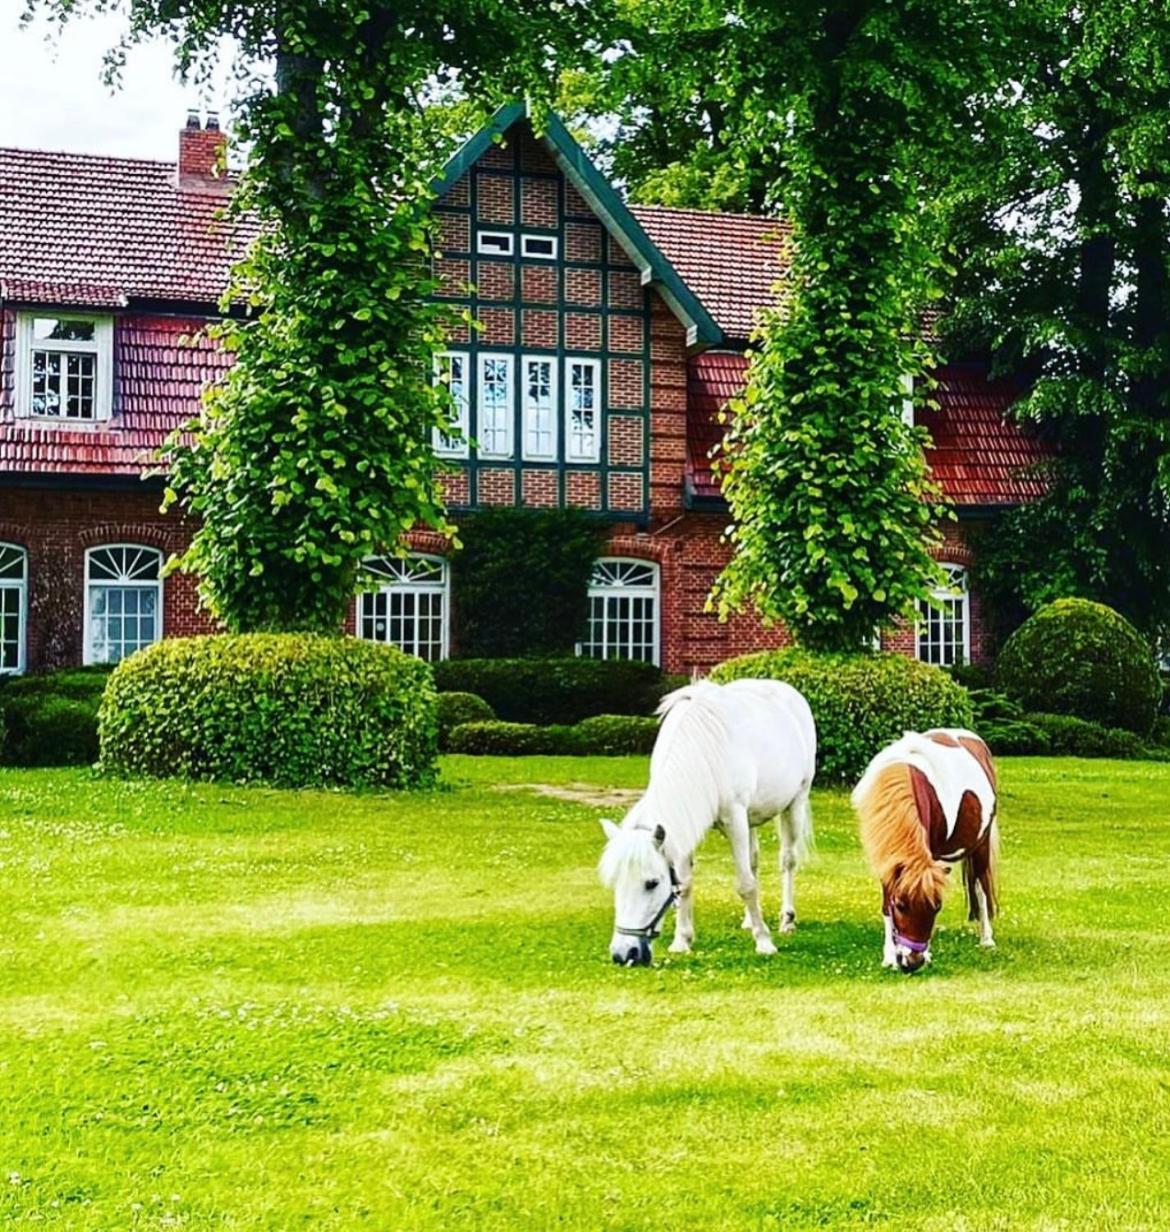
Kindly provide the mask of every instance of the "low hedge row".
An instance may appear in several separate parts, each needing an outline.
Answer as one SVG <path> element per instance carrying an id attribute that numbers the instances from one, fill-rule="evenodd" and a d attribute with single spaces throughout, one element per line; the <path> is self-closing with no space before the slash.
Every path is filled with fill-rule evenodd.
<path id="1" fill-rule="evenodd" d="M 501 721 L 471 722 L 455 728 L 448 739 L 448 751 L 478 755 L 514 756 L 535 755 L 611 755 L 648 753 L 652 748 L 658 732 L 658 720 L 649 717 L 625 715 L 599 715 L 573 725 L 542 725 Z"/>
<path id="2" fill-rule="evenodd" d="M 435 684 L 440 691 L 470 693 L 483 699 L 499 719 L 510 722 L 563 725 L 601 714 L 644 715 L 651 714 L 665 689 L 662 671 L 651 664 L 626 660 L 598 660 L 583 658 L 550 658 L 542 659 L 451 659 L 434 664 Z"/>
<path id="3" fill-rule="evenodd" d="M 722 663 L 710 675 L 719 684 L 742 678 L 767 678 L 788 682 L 805 696 L 812 711 L 818 731 L 818 781 L 856 782 L 875 753 L 908 730 L 925 730 L 936 727 L 972 727 L 973 713 L 969 692 L 939 669 L 894 653 L 816 654 L 796 648 L 744 655 Z"/>
<path id="4" fill-rule="evenodd" d="M 141 776 L 263 782 L 279 786 L 410 787 L 429 784 L 435 776 L 437 726 L 435 693 L 429 665 L 390 647 L 360 639 L 296 634 L 244 634 L 173 639 L 154 644 L 121 662 L 109 680 L 99 714 L 101 766 L 110 773 Z"/>
<path id="5" fill-rule="evenodd" d="M 111 668 L 96 667 L 65 670 L 48 674 L 8 678 L 0 687 L 0 728 L 6 733 L 0 740 L 0 763 L 20 767 L 38 767 L 94 764 L 98 756 L 98 708 Z"/>
<path id="6" fill-rule="evenodd" d="M 496 717 L 490 706 L 480 697 L 472 693 L 460 692 L 438 693 L 437 704 L 438 742 L 441 751 L 448 751 L 451 733 L 458 727 L 468 723 L 491 721 Z"/>

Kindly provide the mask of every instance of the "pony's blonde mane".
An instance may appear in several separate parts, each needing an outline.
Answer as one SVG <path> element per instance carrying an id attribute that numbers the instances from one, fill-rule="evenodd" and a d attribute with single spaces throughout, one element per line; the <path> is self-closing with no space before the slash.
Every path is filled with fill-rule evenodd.
<path id="1" fill-rule="evenodd" d="M 939 902 L 948 881 L 945 866 L 931 855 L 918 814 L 909 767 L 906 763 L 894 762 L 866 775 L 853 795 L 853 804 L 859 816 L 861 841 L 872 870 L 892 894 Z"/>

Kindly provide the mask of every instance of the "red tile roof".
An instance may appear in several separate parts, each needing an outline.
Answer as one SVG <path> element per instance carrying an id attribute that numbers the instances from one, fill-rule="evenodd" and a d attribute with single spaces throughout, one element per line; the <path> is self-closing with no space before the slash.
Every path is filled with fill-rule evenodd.
<path id="1" fill-rule="evenodd" d="M 197 414 L 202 386 L 227 370 L 231 358 L 200 333 L 204 319 L 142 315 L 118 319 L 115 330 L 115 381 L 112 423 L 67 426 L 0 417 L 0 472 L 111 475 L 136 476 L 152 465 L 152 455 L 171 430 Z M 11 314 L 7 314 L 0 329 L 0 345 L 11 339 Z"/>
<path id="2" fill-rule="evenodd" d="M 186 181 L 182 190 L 176 185 L 176 164 L 143 160 L 0 148 L 0 294 L 8 300 L 107 308 L 135 299 L 214 305 L 224 290 L 230 265 L 251 233 L 217 217 L 225 204 L 223 184 Z"/>
<path id="3" fill-rule="evenodd" d="M 788 266 L 784 252 L 792 234 L 789 226 L 777 220 L 746 215 L 726 214 L 658 206 L 631 206 L 631 212 L 731 341 L 743 342 L 750 338 L 759 308 L 775 301 L 773 288 Z"/>
<path id="4" fill-rule="evenodd" d="M 1042 494 L 1045 485 L 1035 470 L 1050 455 L 1043 443 L 1007 415 L 1020 391 L 1009 381 L 989 382 L 979 368 L 956 365 L 941 368 L 934 396 L 939 405 L 937 411 L 919 410 L 918 421 L 930 431 L 934 443 L 926 457 L 948 500 L 958 507 L 1016 505 Z M 747 365 L 746 356 L 737 353 L 709 352 L 691 358 L 688 373 L 688 489 L 697 498 L 718 500 L 721 494 L 710 461 L 710 449 L 722 439 L 723 430 L 716 417 L 728 400 L 742 389 Z"/>

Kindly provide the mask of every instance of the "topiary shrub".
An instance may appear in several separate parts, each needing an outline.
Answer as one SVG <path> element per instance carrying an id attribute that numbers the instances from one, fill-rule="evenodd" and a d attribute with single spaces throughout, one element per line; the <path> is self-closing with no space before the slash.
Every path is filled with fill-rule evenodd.
<path id="1" fill-rule="evenodd" d="M 1147 755 L 1147 747 L 1136 734 L 1125 729 L 1106 727 L 1100 724 L 1068 715 L 1039 713 L 1026 715 L 1027 720 L 1045 733 L 1049 745 L 1044 751 L 1056 756 L 1071 756 L 1089 758 L 1107 758 L 1140 759 Z"/>
<path id="2" fill-rule="evenodd" d="M 572 740 L 572 728 L 500 721 L 467 723 L 455 728 L 449 739 L 449 751 L 456 753 L 505 756 L 554 755 L 577 752 Z"/>
<path id="3" fill-rule="evenodd" d="M 435 689 L 428 665 L 391 647 L 351 638 L 296 634 L 244 634 L 166 640 L 140 651 L 118 665 L 108 683 L 99 714 L 101 769 L 113 774 L 261 782 L 283 786 L 409 787 L 430 784 L 435 776 L 437 722 Z"/>
<path id="4" fill-rule="evenodd" d="M 544 724 L 571 724 L 588 717 L 603 714 L 650 714 L 661 697 L 663 675 L 657 667 L 643 662 L 568 657 L 541 659 L 453 659 L 434 664 L 436 685 L 442 691 L 471 692 L 484 699 L 502 721 Z"/>
<path id="5" fill-rule="evenodd" d="M 1028 711 L 1068 715 L 1145 735 L 1152 727 L 1162 695 L 1162 687 L 1152 650 L 1135 628 L 1118 613 L 1104 605 L 1080 599 L 1061 599 L 1045 606 L 1028 619 L 1005 643 L 997 664 L 997 685 Z"/>
<path id="6" fill-rule="evenodd" d="M 739 678 L 766 678 L 787 681 L 807 698 L 818 729 L 818 776 L 821 781 L 854 781 L 862 774 L 870 759 L 886 744 L 910 730 L 925 730 L 936 727 L 972 727 L 973 713 L 969 693 L 941 670 L 894 653 L 816 654 L 795 648 L 744 655 L 724 662 L 711 673 L 711 679 L 721 684 Z"/>
<path id="7" fill-rule="evenodd" d="M 573 729 L 574 741 L 582 753 L 601 755 L 647 754 L 651 752 L 658 735 L 659 723 L 656 718 L 630 715 L 600 715 L 580 721 Z"/>
<path id="8" fill-rule="evenodd" d="M 467 723 L 492 721 L 495 717 L 491 707 L 480 697 L 474 694 L 465 692 L 444 692 L 438 694 L 437 703 L 438 740 L 440 750 L 446 751 L 451 733 L 455 728 Z"/>

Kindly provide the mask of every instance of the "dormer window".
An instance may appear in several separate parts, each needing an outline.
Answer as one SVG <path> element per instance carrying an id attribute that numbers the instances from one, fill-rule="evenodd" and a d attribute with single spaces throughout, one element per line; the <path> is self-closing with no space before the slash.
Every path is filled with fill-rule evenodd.
<path id="1" fill-rule="evenodd" d="M 18 415 L 44 421 L 79 423 L 100 421 L 110 418 L 112 398 L 112 318 L 68 313 L 30 312 L 18 316 Z"/>

